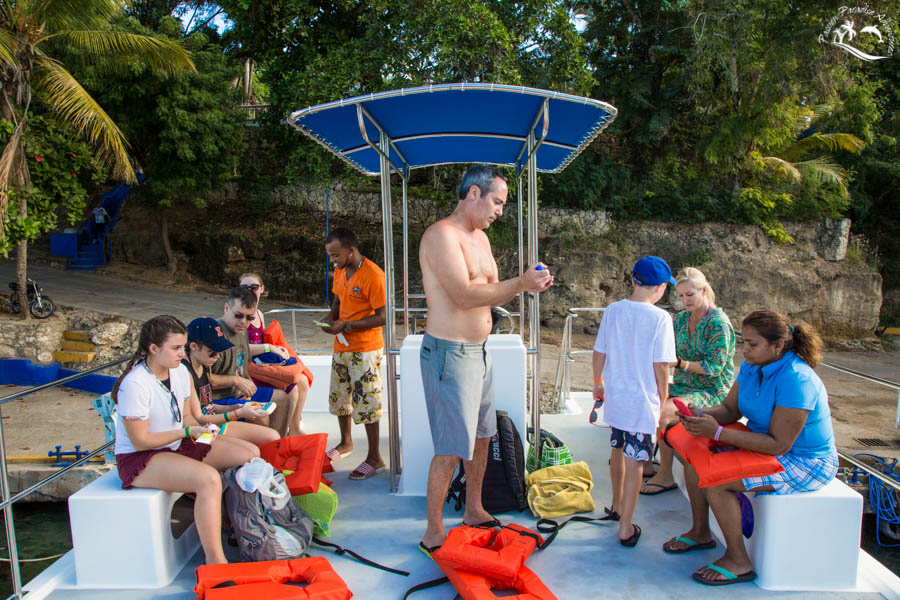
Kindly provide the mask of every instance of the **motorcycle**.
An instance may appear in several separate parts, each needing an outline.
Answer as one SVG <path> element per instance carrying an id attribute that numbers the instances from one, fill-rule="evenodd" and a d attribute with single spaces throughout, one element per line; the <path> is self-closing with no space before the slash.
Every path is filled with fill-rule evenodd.
<path id="1" fill-rule="evenodd" d="M 51 299 L 47 296 L 42 294 L 42 289 L 35 280 L 27 279 L 27 298 L 29 311 L 32 316 L 38 319 L 45 319 L 51 316 L 55 308 Z M 9 285 L 11 292 L 10 298 L 6 302 L 11 308 L 14 313 L 19 313 L 21 309 L 18 286 L 17 282 L 10 282 Z"/>

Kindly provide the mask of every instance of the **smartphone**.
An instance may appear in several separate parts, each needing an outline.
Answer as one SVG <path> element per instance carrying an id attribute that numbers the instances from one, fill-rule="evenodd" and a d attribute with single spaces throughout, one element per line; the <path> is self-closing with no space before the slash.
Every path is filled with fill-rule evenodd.
<path id="1" fill-rule="evenodd" d="M 687 406 L 681 400 L 677 398 L 673 398 L 673 402 L 678 412 L 684 416 L 688 417 L 692 417 L 693 415 Z"/>

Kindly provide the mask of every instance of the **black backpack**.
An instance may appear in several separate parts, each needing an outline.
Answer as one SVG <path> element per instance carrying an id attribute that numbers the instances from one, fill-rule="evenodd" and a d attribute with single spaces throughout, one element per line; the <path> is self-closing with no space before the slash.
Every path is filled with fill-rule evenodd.
<path id="1" fill-rule="evenodd" d="M 485 510 L 491 513 L 498 513 L 523 510 L 528 507 L 524 479 L 525 467 L 525 459 L 522 441 L 513 421 L 505 411 L 497 411 L 497 432 L 490 440 L 482 489 L 482 503 Z M 446 501 L 455 501 L 455 510 L 461 510 L 466 499 L 466 481 L 463 463 L 460 462 L 457 475 L 450 484 Z"/>

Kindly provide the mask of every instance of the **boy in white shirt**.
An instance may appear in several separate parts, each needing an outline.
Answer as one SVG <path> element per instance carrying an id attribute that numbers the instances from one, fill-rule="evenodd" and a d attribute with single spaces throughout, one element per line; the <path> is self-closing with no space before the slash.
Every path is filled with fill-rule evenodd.
<path id="1" fill-rule="evenodd" d="M 652 459 L 653 446 L 652 437 L 659 425 L 660 401 L 668 396 L 668 368 L 676 359 L 673 324 L 671 316 L 661 308 L 654 306 L 665 294 L 667 284 L 675 285 L 669 266 L 662 258 L 647 255 L 634 265 L 632 276 L 633 292 L 630 298 L 613 303 L 605 310 L 596 338 L 593 355 L 593 372 L 595 409 L 605 404 L 604 419 L 611 428 L 610 476 L 612 488 L 612 506 L 606 509 L 606 519 L 619 521 L 619 541 L 623 546 L 632 547 L 636 545 L 641 533 L 640 527 L 632 522 L 641 485 L 643 462 Z"/>

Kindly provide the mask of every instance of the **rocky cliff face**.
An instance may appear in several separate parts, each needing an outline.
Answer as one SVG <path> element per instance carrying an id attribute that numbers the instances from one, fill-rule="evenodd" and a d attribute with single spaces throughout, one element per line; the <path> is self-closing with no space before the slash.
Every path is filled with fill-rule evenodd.
<path id="1" fill-rule="evenodd" d="M 664 257 L 675 269 L 695 265 L 707 274 L 719 302 L 737 326 L 746 313 L 759 308 L 772 308 L 815 325 L 827 338 L 871 338 L 881 307 L 881 276 L 869 266 L 841 261 L 841 243 L 846 243 L 846 223 L 788 226 L 797 243 L 790 245 L 774 244 L 759 228 L 726 224 L 614 223 L 602 212 L 544 209 L 540 211 L 540 257 L 556 275 L 556 285 L 541 297 L 542 321 L 551 328 L 561 327 L 568 307 L 602 307 L 629 294 L 629 273 L 634 261 L 647 253 Z M 269 199 L 264 219 L 211 202 L 208 210 L 175 216 L 172 231 L 173 244 L 191 273 L 211 282 L 226 286 L 234 284 L 239 273 L 250 270 L 261 274 L 272 297 L 315 305 L 324 304 L 325 258 L 322 242 L 325 228 L 325 190 L 313 187 L 280 188 Z M 379 194 L 337 187 L 328 193 L 330 227 L 351 226 L 362 241 L 362 252 L 382 265 L 383 255 Z M 157 220 L 132 203 L 113 233 L 114 259 L 161 264 L 162 254 L 147 249 L 159 247 Z M 452 203 L 409 198 L 410 293 L 421 292 L 417 255 L 418 242 L 424 227 L 452 211 Z M 502 277 L 514 276 L 518 266 L 514 201 L 512 197 L 503 219 L 490 232 Z M 400 194 L 394 191 L 394 250 L 398 296 L 402 291 L 402 238 Z M 232 192 L 228 206 L 233 208 L 236 194 Z M 673 292 L 668 301 L 673 304 L 678 300 Z M 590 330 L 593 324 L 585 319 L 584 325 Z"/>

